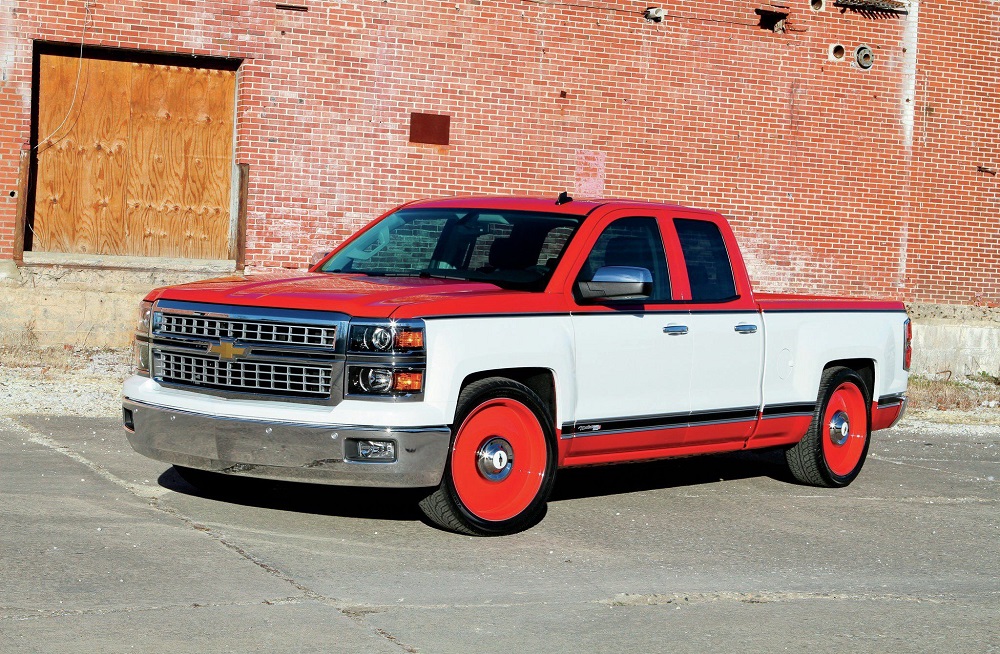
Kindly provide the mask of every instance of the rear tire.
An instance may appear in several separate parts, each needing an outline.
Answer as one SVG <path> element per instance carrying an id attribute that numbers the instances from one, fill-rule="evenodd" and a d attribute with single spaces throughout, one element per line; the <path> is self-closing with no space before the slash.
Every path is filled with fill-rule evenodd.
<path id="1" fill-rule="evenodd" d="M 786 461 L 793 476 L 801 483 L 822 487 L 842 487 L 851 483 L 860 472 L 867 456 L 870 442 L 871 407 L 864 382 L 856 372 L 843 366 L 824 370 L 820 384 L 817 405 L 809 430 L 800 442 L 786 451 Z"/>
<path id="2" fill-rule="evenodd" d="M 418 504 L 428 519 L 442 528 L 470 535 L 498 535 L 515 533 L 536 524 L 543 516 L 554 481 L 556 468 L 556 448 L 553 422 L 542 400 L 526 385 L 504 378 L 489 378 L 469 384 L 459 396 L 451 453 L 440 486 Z"/>

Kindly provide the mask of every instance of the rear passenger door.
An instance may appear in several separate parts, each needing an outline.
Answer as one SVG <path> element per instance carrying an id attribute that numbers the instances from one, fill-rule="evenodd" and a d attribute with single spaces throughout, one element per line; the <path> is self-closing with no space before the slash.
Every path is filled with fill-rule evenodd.
<path id="1" fill-rule="evenodd" d="M 764 341 L 761 315 L 757 310 L 746 279 L 734 277 L 732 260 L 738 260 L 739 270 L 743 269 L 742 259 L 731 232 L 721 217 L 711 213 L 677 211 L 672 214 L 671 221 L 683 262 L 684 273 L 675 281 L 691 312 L 687 319 L 693 356 L 691 382 L 691 417 L 685 443 L 690 445 L 720 443 L 747 438 L 752 431 L 761 402 L 761 383 Z"/>

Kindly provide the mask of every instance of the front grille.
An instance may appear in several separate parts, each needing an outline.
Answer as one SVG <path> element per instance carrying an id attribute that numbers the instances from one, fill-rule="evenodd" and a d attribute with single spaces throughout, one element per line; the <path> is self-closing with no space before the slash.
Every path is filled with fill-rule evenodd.
<path id="1" fill-rule="evenodd" d="M 267 322 L 239 319 L 192 316 L 166 313 L 162 313 L 156 330 L 157 334 L 170 335 L 218 340 L 223 338 L 250 343 L 282 344 L 328 348 L 334 348 L 336 339 L 336 325 L 322 326 Z"/>
<path id="2" fill-rule="evenodd" d="M 330 398 L 332 391 L 332 367 L 319 365 L 292 365 L 274 362 L 239 360 L 221 360 L 209 357 L 162 351 L 159 355 L 154 374 L 165 382 L 226 390 L 278 395 L 291 395 L 318 398 Z"/>

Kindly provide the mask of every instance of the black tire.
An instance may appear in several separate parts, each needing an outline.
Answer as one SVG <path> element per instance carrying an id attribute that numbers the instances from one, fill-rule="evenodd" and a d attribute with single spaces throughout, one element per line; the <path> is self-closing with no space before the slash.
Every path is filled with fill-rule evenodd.
<path id="1" fill-rule="evenodd" d="M 445 529 L 469 535 L 484 536 L 512 534 L 533 526 L 544 516 L 547 501 L 554 483 L 557 464 L 557 451 L 553 421 L 543 401 L 526 385 L 504 378 L 489 378 L 468 384 L 460 394 L 453 430 L 451 451 L 440 486 L 418 504 L 431 522 Z"/>
<path id="2" fill-rule="evenodd" d="M 801 441 L 786 451 L 786 461 L 794 478 L 804 484 L 821 487 L 842 487 L 851 483 L 861 471 L 869 450 L 871 417 L 870 395 L 864 382 L 855 371 L 841 366 L 826 369 L 821 378 L 817 404 L 810 427 Z M 840 426 L 835 429 L 834 421 Z"/>

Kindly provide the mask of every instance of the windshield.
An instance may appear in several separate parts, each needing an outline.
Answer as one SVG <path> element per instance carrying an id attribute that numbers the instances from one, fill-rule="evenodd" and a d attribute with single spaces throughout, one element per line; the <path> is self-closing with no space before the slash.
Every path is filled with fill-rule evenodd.
<path id="1" fill-rule="evenodd" d="M 524 290 L 543 290 L 568 242 L 580 223 L 582 217 L 517 211 L 457 209 L 403 209 L 384 218 L 325 263 L 319 270 L 328 273 L 351 273 L 375 276 L 412 276 L 470 280 L 491 283 L 504 288 Z"/>

